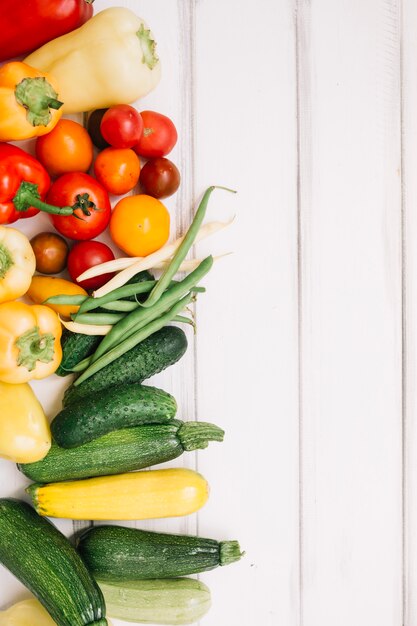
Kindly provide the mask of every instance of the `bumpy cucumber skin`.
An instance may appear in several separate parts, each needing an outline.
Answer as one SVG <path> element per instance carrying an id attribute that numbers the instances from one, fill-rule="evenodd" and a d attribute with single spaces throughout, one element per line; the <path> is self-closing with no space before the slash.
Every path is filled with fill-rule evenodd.
<path id="1" fill-rule="evenodd" d="M 214 569 L 220 565 L 220 544 L 216 540 L 190 536 L 164 534 L 117 526 L 100 526 L 88 530 L 80 537 L 77 548 L 87 566 L 95 578 L 111 582 L 122 582 L 128 580 L 137 580 L 180 577 Z"/>
<path id="2" fill-rule="evenodd" d="M 110 388 L 74 404 L 65 407 L 54 419 L 51 424 L 51 432 L 56 443 L 65 448 L 70 448 L 82 445 L 115 430 L 147 424 L 164 423 L 168 422 L 175 417 L 177 406 L 175 398 L 166 392 L 153 387 L 136 384 L 130 384 L 118 387 Z"/>
<path id="3" fill-rule="evenodd" d="M 187 578 L 177 578 L 179 579 L 132 581 L 121 583 L 110 583 L 98 580 L 98 583 L 104 595 L 109 614 L 113 617 L 130 622 L 179 626 L 195 623 L 208 612 L 211 602 L 211 596 L 209 588 L 200 581 Z"/>
<path id="4" fill-rule="evenodd" d="M 3 497 L 0 501 L 0 562 L 12 572 L 39 600 L 59 626 L 85 626 L 94 624 L 106 626 L 104 599 L 100 590 L 71 544 L 51 522 L 41 517 L 27 504 L 21 501 Z"/>
<path id="5" fill-rule="evenodd" d="M 64 407 L 77 402 L 84 398 L 91 398 L 104 389 L 132 383 L 140 383 L 177 362 L 185 354 L 187 347 L 187 340 L 185 334 L 180 328 L 173 326 L 166 326 L 140 343 L 134 348 L 111 363 L 76 387 L 72 385 L 66 390 L 63 401 Z"/>
<path id="6" fill-rule="evenodd" d="M 71 369 L 85 358 L 89 356 L 95 351 L 102 339 L 101 336 L 78 334 L 80 333 L 74 333 L 64 329 L 61 339 L 62 352 L 63 352 L 62 360 L 58 368 L 55 373 L 62 377 L 72 374 Z"/>
<path id="7" fill-rule="evenodd" d="M 47 483 L 123 473 L 141 469 L 171 460 L 181 455 L 184 451 L 180 441 L 176 435 L 182 422 L 174 420 L 167 424 L 140 426 L 119 430 L 108 434 L 84 445 L 69 449 L 65 449 L 59 446 L 54 442 L 47 456 L 39 462 L 18 465 L 19 470 L 30 479 L 38 483 Z"/>

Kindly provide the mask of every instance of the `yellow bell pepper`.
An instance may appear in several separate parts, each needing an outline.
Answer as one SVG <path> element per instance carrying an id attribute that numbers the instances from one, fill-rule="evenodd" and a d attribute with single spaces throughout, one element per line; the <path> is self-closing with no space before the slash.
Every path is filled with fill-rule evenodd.
<path id="1" fill-rule="evenodd" d="M 115 7 L 101 11 L 81 27 L 46 44 L 26 58 L 25 62 L 43 71 L 51 72 L 58 82 L 61 96 L 64 102 L 63 110 L 67 113 L 83 112 L 98 108 L 106 108 L 119 103 L 130 103 L 148 94 L 160 81 L 160 63 L 155 51 L 156 44 L 144 21 L 127 8 Z"/>
<path id="2" fill-rule="evenodd" d="M 57 86 L 53 78 L 22 62 L 10 62 L 0 67 L 0 141 L 12 141 L 28 139 L 49 133 L 58 122 L 62 114 L 61 108 L 62 104 L 58 99 Z"/>
<path id="3" fill-rule="evenodd" d="M 43 410 L 32 389 L 27 383 L 17 384 L 11 384 L 0 382 L 0 457 L 7 459 L 16 463 L 30 463 L 42 460 L 47 454 L 51 446 L 51 436 L 49 424 Z"/>
<path id="4" fill-rule="evenodd" d="M 25 294 L 31 283 L 32 277 L 35 271 L 36 263 L 35 255 L 28 239 L 25 235 L 16 229 L 3 226 L 0 226 L 0 303 L 14 300 Z"/>
<path id="5" fill-rule="evenodd" d="M 56 626 L 56 623 L 46 611 L 38 600 L 32 598 L 21 601 L 4 611 L 0 611 L 0 626 Z"/>
<path id="6" fill-rule="evenodd" d="M 88 296 L 87 292 L 80 286 L 67 280 L 55 277 L 43 276 L 34 276 L 26 295 L 36 304 L 44 304 L 60 315 L 65 318 L 70 318 L 71 314 L 78 313 L 79 305 L 60 305 L 45 303 L 48 298 L 59 295 L 81 295 Z"/>
<path id="7" fill-rule="evenodd" d="M 62 358 L 62 351 L 60 341 L 62 331 L 59 319 L 55 312 L 45 306 L 36 305 L 32 306 L 19 302 L 0 303 L 0 381 L 14 384 L 26 382 L 32 379 L 42 379 L 53 373 L 58 367 Z"/>

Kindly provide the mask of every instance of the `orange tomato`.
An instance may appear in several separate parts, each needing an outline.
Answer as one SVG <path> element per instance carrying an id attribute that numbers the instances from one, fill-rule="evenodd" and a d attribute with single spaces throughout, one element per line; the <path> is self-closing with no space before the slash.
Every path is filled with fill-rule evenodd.
<path id="1" fill-rule="evenodd" d="M 133 150 L 126 148 L 116 148 L 110 147 L 103 150 L 97 157 L 94 164 L 94 172 L 97 179 L 106 189 L 109 192 L 115 195 L 122 195 L 132 190 L 138 182 L 140 171 L 140 160 Z"/>
<path id="2" fill-rule="evenodd" d="M 90 137 L 86 129 L 78 123 L 67 119 L 61 119 L 51 132 L 38 138 L 36 142 L 36 155 L 38 159 L 44 166 L 52 177 L 56 177 L 69 172 L 87 172 L 93 160 L 93 145 Z"/>
<path id="3" fill-rule="evenodd" d="M 110 222 L 110 235 L 116 245 L 129 255 L 141 257 L 146 256 L 160 249 L 168 241 L 170 224 L 170 215 L 165 205 L 158 200 L 145 194 L 125 197 L 116 204 Z"/>

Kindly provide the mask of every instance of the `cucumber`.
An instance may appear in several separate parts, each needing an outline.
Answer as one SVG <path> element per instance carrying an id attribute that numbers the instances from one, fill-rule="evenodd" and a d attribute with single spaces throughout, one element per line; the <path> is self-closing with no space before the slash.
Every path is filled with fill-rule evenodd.
<path id="1" fill-rule="evenodd" d="M 39 483 L 46 483 L 122 473 L 140 469 L 168 461 L 178 457 L 186 450 L 188 451 L 206 447 L 210 440 L 222 441 L 224 432 L 216 426 L 199 422 L 184 422 L 173 420 L 167 424 L 140 426 L 115 431 L 76 448 L 66 449 L 59 447 L 54 441 L 48 455 L 39 462 L 18 465 L 19 470 L 30 479 Z"/>
<path id="2" fill-rule="evenodd" d="M 135 275 L 124 284 L 135 284 L 148 281 L 154 280 L 154 276 L 147 270 L 144 270 Z M 139 294 L 136 296 L 129 296 L 124 299 L 134 302 L 138 300 L 140 302 L 145 301 L 149 294 L 145 293 L 146 294 Z"/>
<path id="3" fill-rule="evenodd" d="M 102 336 L 80 334 L 71 332 L 65 329 L 64 330 L 61 339 L 62 352 L 63 354 L 61 363 L 55 373 L 58 375 L 63 377 L 72 374 L 71 369 L 85 358 L 89 356 L 95 351 L 102 339 Z"/>
<path id="4" fill-rule="evenodd" d="M 147 424 L 168 422 L 175 417 L 177 406 L 175 398 L 166 392 L 153 387 L 136 384 L 129 384 L 124 386 L 109 388 L 97 394 L 65 407 L 54 419 L 51 424 L 51 431 L 54 439 L 59 446 L 66 448 L 70 448 L 82 445 L 114 430 Z"/>
<path id="5" fill-rule="evenodd" d="M 187 578 L 177 578 L 179 579 L 161 580 L 131 581 L 123 583 L 110 583 L 98 580 L 98 583 L 104 595 L 109 616 L 126 621 L 145 624 L 156 624 L 178 626 L 191 624 L 197 621 L 207 613 L 211 604 L 211 596 L 209 588 L 200 581 Z"/>
<path id="6" fill-rule="evenodd" d="M 185 334 L 180 328 L 173 326 L 166 326 L 143 341 L 135 347 L 108 365 L 76 387 L 72 385 L 66 390 L 63 401 L 64 406 L 77 402 L 86 397 L 92 397 L 104 389 L 132 383 L 140 383 L 178 361 L 184 354 L 187 348 L 187 340 Z"/>
<path id="7" fill-rule="evenodd" d="M 98 586 L 92 578 L 78 554 L 70 543 L 51 522 L 41 517 L 27 504 L 18 500 L 3 498 L 0 502 L 0 562 L 12 572 L 41 602 L 58 626 L 107 626 L 104 598 Z"/>
<path id="8" fill-rule="evenodd" d="M 85 563 L 95 578 L 109 582 L 163 578 L 172 578 L 211 570 L 221 565 L 226 565 L 240 559 L 242 555 L 237 541 L 220 542 L 195 536 L 173 535 L 117 526 L 102 526 L 89 529 L 80 536 L 77 548 Z"/>

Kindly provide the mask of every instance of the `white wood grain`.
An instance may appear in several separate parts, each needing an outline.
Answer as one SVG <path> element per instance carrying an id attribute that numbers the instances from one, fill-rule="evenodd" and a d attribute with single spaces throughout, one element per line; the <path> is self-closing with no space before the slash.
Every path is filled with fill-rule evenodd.
<path id="1" fill-rule="evenodd" d="M 300 0 L 298 14 L 300 130 L 300 156 L 302 264 L 302 576 L 303 626 L 364 625 L 395 626 L 402 624 L 402 448 L 401 358 L 402 354 L 401 312 L 400 79 L 399 7 L 396 1 L 344 2 L 340 0 Z"/>

